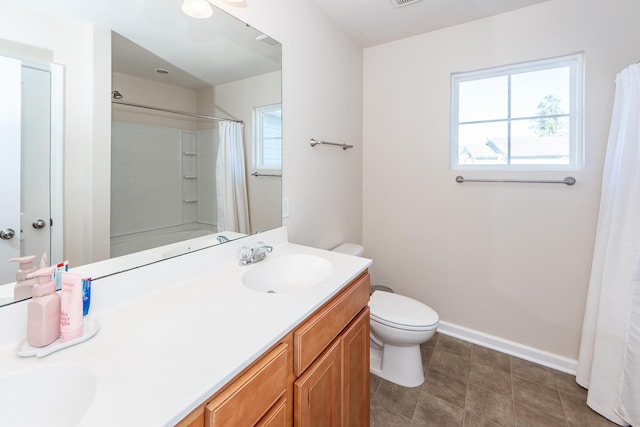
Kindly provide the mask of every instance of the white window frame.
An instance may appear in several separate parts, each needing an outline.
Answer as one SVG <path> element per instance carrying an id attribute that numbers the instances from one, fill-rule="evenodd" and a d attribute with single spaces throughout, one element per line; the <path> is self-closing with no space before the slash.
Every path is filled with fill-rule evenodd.
<path id="1" fill-rule="evenodd" d="M 527 170 L 546 171 L 564 170 L 569 171 L 584 169 L 584 147 L 583 126 L 584 104 L 584 73 L 583 54 L 579 53 L 570 55 L 509 65 L 476 71 L 455 73 L 451 73 L 451 102 L 450 125 L 450 169 L 455 170 L 521 171 Z M 520 73 L 561 67 L 570 66 L 569 136 L 570 140 L 570 148 L 569 163 L 561 165 L 555 164 L 538 164 L 526 165 L 518 164 L 492 164 L 475 165 L 459 164 L 458 128 L 459 96 L 459 84 L 463 82 Z"/>
<path id="2" fill-rule="evenodd" d="M 273 104 L 255 107 L 254 108 L 253 117 L 254 133 L 253 153 L 252 160 L 255 171 L 262 174 L 275 175 L 281 174 L 281 168 L 265 167 L 262 161 L 263 138 L 262 133 L 263 126 L 262 123 L 262 119 L 263 113 L 278 110 L 282 111 L 282 104 L 278 103 L 279 104 Z"/>

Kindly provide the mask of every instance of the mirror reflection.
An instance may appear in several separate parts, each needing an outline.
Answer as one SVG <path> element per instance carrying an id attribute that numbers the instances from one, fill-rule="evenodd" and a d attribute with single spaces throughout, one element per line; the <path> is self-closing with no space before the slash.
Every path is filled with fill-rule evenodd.
<path id="1" fill-rule="evenodd" d="M 58 252 L 49 248 L 52 264 L 67 259 L 72 266 L 130 254 L 131 266 L 119 261 L 117 268 L 129 268 L 211 245 L 232 238 L 281 226 L 281 47 L 278 42 L 217 9 L 209 22 L 178 15 L 180 8 L 154 7 L 158 25 L 168 16 L 185 24 L 184 28 L 148 25 L 148 15 L 144 30 L 103 10 L 107 6 L 65 1 L 54 11 L 49 4 L 36 2 L 38 13 L 22 7 L 9 9 L 5 20 L 33 18 L 33 27 L 28 31 L 6 26 L 0 32 L 0 56 L 19 60 L 21 66 L 37 63 L 40 68 L 61 66 L 65 72 L 58 87 L 48 91 L 54 107 L 55 89 L 64 94 L 64 116 L 56 111 L 43 114 L 65 129 L 58 143 L 64 147 L 64 166 L 55 141 L 56 124 L 52 122 L 53 137 L 49 137 L 51 169 L 43 168 L 41 174 L 26 174 L 40 187 L 51 191 L 51 206 L 65 205 L 59 223 L 55 213 L 48 214 L 55 222 L 36 230 L 24 213 L 24 206 L 30 199 L 31 191 L 26 191 L 25 171 L 33 170 L 33 162 L 23 155 L 22 179 L 10 186 L 21 194 L 18 210 L 23 218 L 14 239 L 0 241 L 3 258 L 41 254 L 30 246 L 31 228 L 52 238 L 51 247 L 60 247 Z M 68 22 L 70 15 L 79 26 L 87 22 L 118 30 L 109 33 L 110 52 L 100 52 L 92 65 L 103 61 L 110 66 L 109 87 L 93 86 L 99 92 L 110 91 L 109 107 L 103 109 L 107 119 L 93 120 L 94 133 L 102 120 L 102 130 L 110 131 L 107 139 L 101 132 L 92 143 L 97 144 L 101 138 L 109 144 L 108 195 L 89 192 L 94 201 L 108 199 L 109 213 L 98 221 L 103 227 L 91 230 L 92 246 L 100 248 L 91 255 L 76 250 L 79 233 L 75 222 L 74 195 L 69 191 L 88 183 L 74 182 L 69 160 L 74 149 L 70 134 L 77 122 L 86 118 L 78 110 L 88 94 L 69 96 L 70 87 L 78 84 L 70 61 L 41 39 L 30 34 L 46 22 Z M 15 281 L 17 265 L 0 261 L 0 283 Z M 12 300 L 11 286 L 0 286 L 0 303 Z M 97 181 L 105 179 L 105 175 L 94 169 L 87 178 Z M 30 150 L 23 131 L 20 152 L 24 153 Z M 22 93 L 22 106 L 35 105 Z M 22 111 L 23 130 L 31 115 Z M 94 82 L 100 82 L 98 66 L 94 68 Z M 161 43 L 170 32 L 172 43 Z M 107 267 L 100 274 L 113 274 Z"/>

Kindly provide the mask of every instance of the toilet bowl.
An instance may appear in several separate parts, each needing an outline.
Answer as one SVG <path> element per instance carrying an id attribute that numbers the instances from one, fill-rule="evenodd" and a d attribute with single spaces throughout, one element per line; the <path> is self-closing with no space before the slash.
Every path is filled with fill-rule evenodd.
<path id="1" fill-rule="evenodd" d="M 398 294 L 379 291 L 375 291 L 372 295 L 369 303 L 370 311 L 370 371 L 375 374 L 387 380 L 406 387 L 416 387 L 424 383 L 424 374 L 420 349 L 420 345 L 428 340 L 435 334 L 439 321 L 437 313 L 427 306 L 413 299 Z"/>
<path id="2" fill-rule="evenodd" d="M 424 382 L 424 374 L 420 349 L 420 345 L 428 340 L 435 334 L 439 321 L 437 313 L 426 305 L 416 300 L 402 295 L 377 290 L 372 293 L 369 303 L 370 311 L 370 372 L 389 381 L 405 387 L 418 387 Z M 346 243 L 336 247 L 334 251 L 357 256 L 361 256 L 363 252 L 362 246 Z"/>

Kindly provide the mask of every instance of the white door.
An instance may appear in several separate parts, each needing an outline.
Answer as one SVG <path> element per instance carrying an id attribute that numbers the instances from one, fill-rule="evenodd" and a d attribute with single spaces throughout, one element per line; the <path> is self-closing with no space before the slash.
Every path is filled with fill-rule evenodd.
<path id="1" fill-rule="evenodd" d="M 38 260 L 45 252 L 51 261 L 56 262 L 61 261 L 51 259 L 50 166 L 51 114 L 51 78 L 50 71 L 22 65 L 22 129 L 21 144 L 22 148 L 21 167 L 21 232 L 20 246 L 21 256 L 36 255 Z"/>
<path id="2" fill-rule="evenodd" d="M 0 172 L 0 284 L 10 282 L 15 280 L 16 267 L 9 265 L 8 258 L 20 256 L 20 195 L 21 135 L 21 65 L 20 61 L 0 56 L 0 119 L 0 146 L 3 154 Z"/>

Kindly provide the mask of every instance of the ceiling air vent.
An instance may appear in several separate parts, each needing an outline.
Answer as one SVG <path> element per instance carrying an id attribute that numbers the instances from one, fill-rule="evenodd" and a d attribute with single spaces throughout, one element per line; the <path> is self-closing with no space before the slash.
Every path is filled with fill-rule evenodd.
<path id="1" fill-rule="evenodd" d="M 422 0 L 391 0 L 392 4 L 397 8 L 403 7 L 420 1 Z"/>

